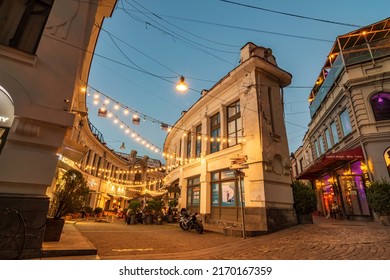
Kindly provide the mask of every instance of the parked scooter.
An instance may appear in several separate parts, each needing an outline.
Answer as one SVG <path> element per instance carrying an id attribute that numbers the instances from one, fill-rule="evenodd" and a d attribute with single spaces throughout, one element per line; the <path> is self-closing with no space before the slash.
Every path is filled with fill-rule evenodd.
<path id="1" fill-rule="evenodd" d="M 202 221 L 199 217 L 198 213 L 192 213 L 188 210 L 184 208 L 182 208 L 180 212 L 180 217 L 179 224 L 181 228 L 185 231 L 190 231 L 191 229 L 195 229 L 197 233 L 202 234 L 204 230 L 203 226 Z"/>

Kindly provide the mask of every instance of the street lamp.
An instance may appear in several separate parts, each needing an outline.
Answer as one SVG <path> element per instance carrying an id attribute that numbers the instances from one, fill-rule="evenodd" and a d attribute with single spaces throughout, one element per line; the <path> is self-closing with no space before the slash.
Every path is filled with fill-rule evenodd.
<path id="1" fill-rule="evenodd" d="M 176 89 L 181 92 L 183 92 L 187 90 L 188 89 L 188 85 L 186 84 L 185 79 L 183 76 L 180 76 L 179 82 L 176 86 Z"/>

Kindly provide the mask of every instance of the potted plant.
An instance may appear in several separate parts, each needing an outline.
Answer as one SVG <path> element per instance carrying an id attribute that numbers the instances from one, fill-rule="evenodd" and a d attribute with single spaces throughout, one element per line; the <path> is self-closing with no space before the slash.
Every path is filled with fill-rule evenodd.
<path id="1" fill-rule="evenodd" d="M 390 225 L 390 183 L 384 179 L 372 182 L 366 189 L 367 200 L 371 209 L 376 215 L 378 220 L 385 225 Z"/>
<path id="2" fill-rule="evenodd" d="M 294 203 L 293 205 L 295 210 L 297 214 L 298 222 L 301 223 L 313 223 L 312 212 L 316 210 L 317 206 L 317 198 L 315 190 L 313 190 L 311 186 L 306 184 L 299 181 L 293 181 L 292 186 Z"/>
<path id="3" fill-rule="evenodd" d="M 92 207 L 87 205 L 88 206 L 84 206 L 83 211 L 84 211 L 87 218 L 90 217 L 93 212 L 93 208 Z"/>
<path id="4" fill-rule="evenodd" d="M 153 220 L 154 220 L 156 224 L 162 224 L 162 209 L 163 205 L 162 201 L 157 199 L 153 199 L 148 202 L 148 207 L 150 210 L 153 216 Z"/>
<path id="5" fill-rule="evenodd" d="M 175 199 L 173 199 L 168 202 L 168 222 L 172 223 L 173 221 L 174 214 L 174 210 L 178 204 L 178 201 Z"/>
<path id="6" fill-rule="evenodd" d="M 82 209 L 86 202 L 89 193 L 89 189 L 87 183 L 82 174 L 82 173 L 74 169 L 70 169 L 63 174 L 61 178 L 57 181 L 56 186 L 50 205 L 44 236 L 44 241 L 59 241 L 65 220 L 62 218 L 69 213 L 77 213 Z"/>
<path id="7" fill-rule="evenodd" d="M 140 207 L 141 207 L 141 203 L 139 200 L 135 199 L 129 202 L 127 214 L 127 223 L 130 224 L 135 224 L 137 212 Z"/>
<path id="8" fill-rule="evenodd" d="M 93 212 L 95 213 L 93 214 L 97 217 L 101 217 L 103 212 L 103 208 L 99 207 L 96 207 Z"/>

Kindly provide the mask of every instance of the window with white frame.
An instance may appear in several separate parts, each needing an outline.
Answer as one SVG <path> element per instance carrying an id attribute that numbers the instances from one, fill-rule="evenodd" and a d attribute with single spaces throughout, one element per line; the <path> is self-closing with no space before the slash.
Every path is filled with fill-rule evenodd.
<path id="1" fill-rule="evenodd" d="M 336 144 L 339 142 L 339 138 L 337 130 L 336 122 L 332 122 L 331 125 L 330 125 L 333 138 L 333 143 Z"/>
<path id="2" fill-rule="evenodd" d="M 220 150 L 220 142 L 221 130 L 220 115 L 221 114 L 217 113 L 210 118 L 210 153 L 212 153 L 216 152 Z"/>
<path id="3" fill-rule="evenodd" d="M 6 45 L 29 53 L 35 53 L 42 35 L 44 28 L 53 4 L 54 0 L 0 0 L 0 44 Z"/>
<path id="4" fill-rule="evenodd" d="M 228 142 L 228 146 L 233 146 L 241 142 L 242 138 L 242 124 L 241 120 L 240 103 L 241 102 L 237 101 L 227 106 L 227 130 Z"/>
<path id="5" fill-rule="evenodd" d="M 325 152 L 324 143 L 322 135 L 321 134 L 318 138 L 319 148 L 320 155 L 321 155 Z"/>
<path id="6" fill-rule="evenodd" d="M 192 153 L 192 136 L 191 132 L 188 132 L 187 134 L 186 151 L 186 156 L 187 158 L 191 158 L 192 154 L 191 151 Z"/>
<path id="7" fill-rule="evenodd" d="M 331 148 L 332 146 L 331 138 L 329 129 L 327 127 L 324 131 L 326 142 L 327 150 Z"/>
<path id="8" fill-rule="evenodd" d="M 352 127 L 349 115 L 347 109 L 345 109 L 340 113 L 339 118 L 340 116 L 341 125 L 343 133 L 343 136 L 345 136 L 351 133 L 352 131 Z"/>
<path id="9" fill-rule="evenodd" d="M 200 177 L 199 175 L 194 177 L 187 179 L 187 208 L 191 211 L 198 211 L 198 210 L 200 206 Z"/>
<path id="10" fill-rule="evenodd" d="M 318 142 L 316 139 L 314 142 L 314 146 L 317 159 L 320 155 L 319 149 Z"/>
<path id="11" fill-rule="evenodd" d="M 196 127 L 196 142 L 195 153 L 197 158 L 201 156 L 202 142 L 202 126 L 201 124 Z"/>

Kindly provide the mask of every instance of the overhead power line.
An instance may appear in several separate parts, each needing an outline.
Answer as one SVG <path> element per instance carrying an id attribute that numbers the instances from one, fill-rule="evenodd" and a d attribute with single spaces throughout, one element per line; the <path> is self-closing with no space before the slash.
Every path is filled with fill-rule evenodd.
<path id="1" fill-rule="evenodd" d="M 325 39 L 305 36 L 290 34 L 277 32 L 274 32 L 266 30 L 256 29 L 247 27 L 231 25 L 213 22 L 199 20 L 168 15 L 156 14 L 157 15 L 161 17 L 170 18 L 179 20 L 199 23 L 209 25 L 216 26 L 233 29 L 248 31 L 252 32 L 268 34 L 272 35 L 288 37 L 300 39 L 310 40 L 331 43 L 335 42 L 334 41 Z M 124 8 L 119 8 L 117 9 L 122 10 L 125 12 L 138 12 L 140 11 L 126 9 Z"/>
<path id="2" fill-rule="evenodd" d="M 284 12 L 268 9 L 260 7 L 242 3 L 226 0 L 220 0 L 218 1 L 224 2 L 230 4 L 241 6 L 245 7 L 264 11 L 283 15 L 299 18 L 304 19 L 321 22 L 333 24 L 359 28 L 364 27 L 359 25 L 346 23 L 328 20 L 321 19 L 295 14 Z"/>

